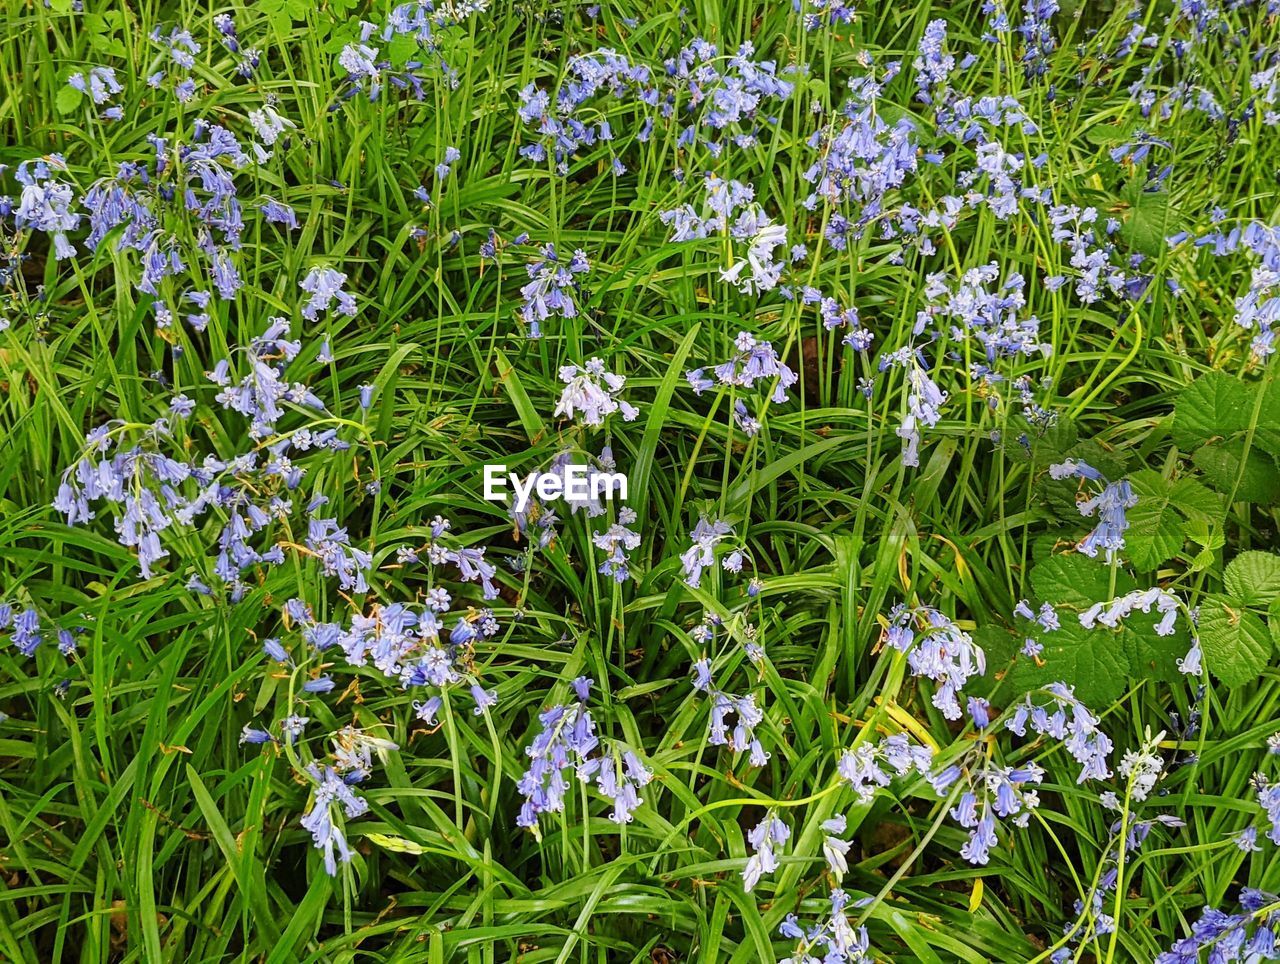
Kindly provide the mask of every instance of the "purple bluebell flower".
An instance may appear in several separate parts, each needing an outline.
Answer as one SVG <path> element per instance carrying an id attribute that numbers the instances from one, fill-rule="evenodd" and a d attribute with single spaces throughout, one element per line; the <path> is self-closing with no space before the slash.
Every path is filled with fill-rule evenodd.
<path id="1" fill-rule="evenodd" d="M 773 872 L 779 866 L 777 858 L 777 849 L 782 847 L 790 837 L 790 829 L 779 818 L 771 809 L 760 822 L 747 834 L 748 842 L 754 851 L 742 871 L 743 889 L 749 893 L 765 874 Z"/>
<path id="2" fill-rule="evenodd" d="M 601 359 L 592 358 L 584 366 L 570 365 L 562 366 L 559 373 L 561 380 L 565 385 L 553 415 L 581 419 L 582 424 L 593 427 L 602 425 L 607 417 L 615 412 L 621 412 L 624 421 L 633 421 L 639 414 L 635 407 L 617 397 L 625 385 L 625 377 L 607 371 Z"/>
<path id="3" fill-rule="evenodd" d="M 339 313 L 353 318 L 358 310 L 351 294 L 342 289 L 347 279 L 346 275 L 331 268 L 313 267 L 300 284 L 301 289 L 311 295 L 302 310 L 303 318 L 313 322 L 336 301 L 336 309 Z"/>
<path id="4" fill-rule="evenodd" d="M 337 874 L 337 861 L 349 862 L 352 855 L 342 828 L 339 824 L 339 810 L 352 820 L 368 811 L 367 801 L 357 795 L 334 767 L 310 764 L 307 771 L 316 784 L 311 809 L 301 818 L 301 825 L 312 834 L 315 847 L 322 851 L 325 870 L 331 877 Z"/>
<path id="5" fill-rule="evenodd" d="M 959 719 L 962 713 L 958 698 L 965 683 L 971 678 L 985 674 L 985 655 L 969 634 L 963 631 L 948 617 L 929 607 L 908 608 L 898 604 L 890 613 L 886 640 L 894 649 L 907 654 L 908 665 L 913 675 L 933 680 L 937 686 L 932 702 L 949 719 Z"/>
<path id="6" fill-rule="evenodd" d="M 860 742 L 851 749 L 843 751 L 837 763 L 837 772 L 841 780 L 853 790 L 860 802 L 869 803 L 877 790 L 887 788 L 895 777 L 903 777 L 913 772 L 919 775 L 928 775 L 933 761 L 933 750 L 912 740 L 904 733 L 890 735 L 877 742 Z"/>

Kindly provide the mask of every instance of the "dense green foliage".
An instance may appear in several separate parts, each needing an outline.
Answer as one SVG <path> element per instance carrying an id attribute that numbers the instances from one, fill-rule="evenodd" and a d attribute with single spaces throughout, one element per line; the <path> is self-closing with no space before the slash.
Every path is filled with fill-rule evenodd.
<path id="1" fill-rule="evenodd" d="M 796 950 L 778 928 L 794 912 L 807 925 L 830 913 L 822 821 L 847 815 L 849 922 L 868 928 L 870 959 L 911 961 L 1071 959 L 1150 961 L 1186 935 L 1206 904 L 1235 913 L 1242 886 L 1280 892 L 1280 865 L 1253 776 L 1280 774 L 1266 740 L 1280 728 L 1279 379 L 1238 315 L 1269 249 L 1194 240 L 1277 217 L 1280 150 L 1259 73 L 1280 57 L 1276 18 L 1261 4 L 1216 11 L 1206 27 L 1174 4 L 1063 5 L 1040 73 L 1024 70 L 1025 35 L 990 31 L 981 5 L 883 4 L 811 31 L 789 3 L 691 0 L 682 7 L 507 2 L 445 20 L 426 52 L 410 34 L 368 40 L 388 61 L 377 99 L 352 86 L 341 52 L 392 10 L 356 0 L 231 2 L 11 0 L 0 6 L 0 194 L 6 194 L 0 342 L 0 601 L 39 614 L 45 640 L 30 657 L 0 637 L 0 960 L 775 961 Z M 65 476 L 90 450 L 85 433 L 112 420 L 118 437 L 186 461 L 226 460 L 302 429 L 335 429 L 350 448 L 298 450 L 293 506 L 261 531 L 283 560 L 245 567 L 242 599 L 214 578 L 222 508 L 161 532 L 165 552 L 147 576 L 112 527 L 119 507 L 103 501 L 73 526 L 54 505 Z M 50 233 L 21 224 L 18 164 L 58 152 L 77 198 L 126 163 L 153 165 L 161 136 L 170 167 L 147 176 L 182 193 L 201 123 L 255 140 L 250 114 L 268 104 L 293 126 L 231 175 L 245 212 L 239 245 L 211 241 L 206 214 L 175 202 L 159 223 L 191 273 L 140 291 L 143 256 L 114 229 L 94 248 L 86 213 L 61 260 Z M 672 120 L 638 97 L 602 90 L 577 111 L 612 131 L 556 163 L 519 154 L 539 133 L 519 116 L 525 85 L 559 91 L 576 56 L 608 48 L 654 71 L 698 36 L 730 52 L 746 41 L 795 89 L 722 129 L 678 95 Z M 438 721 L 424 722 L 401 683 L 332 649 L 305 655 L 289 598 L 338 623 L 397 601 L 416 605 L 445 582 L 455 614 L 490 607 L 499 630 L 464 646 L 466 684 L 447 688 Z M 1085 781 L 1061 740 L 950 718 L 888 637 L 896 603 L 943 614 L 985 651 L 986 671 L 960 694 L 988 699 L 993 719 L 1058 680 L 1073 687 L 1114 743 L 1107 779 Z M 985 865 L 961 857 L 969 832 L 948 815 L 957 797 L 912 774 L 861 800 L 837 776 L 842 752 L 898 732 L 949 761 L 1043 766 L 1040 803 L 1024 829 L 1003 824 Z M 594 785 L 572 776 L 564 812 L 543 814 L 538 835 L 516 824 L 539 712 L 572 699 L 570 681 L 585 674 L 600 735 L 636 751 L 655 776 L 622 826 Z M 622 582 L 602 571 L 598 535 L 618 519 L 564 510 L 549 546 L 482 495 L 485 463 L 530 473 L 565 451 L 595 460 L 606 444 L 626 476 L 639 542 Z M 912 130 L 912 172 L 883 192 L 865 233 L 833 234 L 833 218 L 859 220 L 871 200 L 810 198 L 816 130 L 840 126 L 850 82 L 900 59 L 871 113 Z M 681 242 L 661 213 L 702 204 L 704 173 L 754 186 L 754 200 L 808 255 L 783 266 L 783 286 L 746 291 L 723 272 L 745 247 L 728 230 Z M 1016 182 L 1048 192 L 1004 212 L 973 202 L 921 241 L 903 232 L 903 206 L 935 212 L 946 195 L 1000 193 L 975 166 L 979 139 L 945 131 L 939 108 L 986 95 L 1012 96 L 1027 119 L 990 135 L 1020 159 Z M 205 375 L 226 358 L 241 377 L 248 347 L 278 315 L 301 345 L 287 380 L 307 382 L 325 408 L 289 403 L 268 438 L 255 438 Z M 933 313 L 966 272 L 990 264 L 1019 283 L 1043 347 L 992 361 L 1000 379 L 970 377 L 984 356 L 958 316 Z M 359 789 L 369 811 L 344 823 L 353 856 L 330 877 L 299 819 L 314 806 L 315 775 L 348 724 L 387 742 Z M 759 386 L 692 390 L 685 372 L 724 363 L 740 330 L 769 341 L 799 378 L 780 403 Z M 1055 236 L 1051 205 L 1090 207 L 1116 223 L 1103 259 L 1126 278 L 1082 300 L 1069 246 Z M 703 655 L 726 691 L 756 695 L 765 765 L 707 741 L 712 698 L 689 683 Z M 1133 488 L 1122 552 L 1089 557 L 1076 548 L 1095 525 L 1076 505 L 1102 485 L 1048 471 L 1073 459 Z M 600 357 L 640 415 L 590 426 L 557 412 L 562 368 Z M 544 245 L 586 255 L 571 317 L 554 313 L 530 339 L 521 290 Z M 317 495 L 371 561 L 368 592 L 339 585 L 314 558 L 303 510 Z M 907 345 L 921 350 L 945 402 L 920 437 L 918 467 L 904 464 L 909 365 L 877 363 Z M 486 547 L 500 594 L 398 552 L 429 544 L 435 515 L 451 519 L 453 546 Z M 922 103 L 913 65 L 928 23 L 941 18 L 955 59 L 976 55 Z M 777 869 L 745 891 L 746 834 L 771 812 L 791 829 Z M 1156 587 L 1178 598 L 1177 627 L 1165 633 L 1158 611 L 1082 625 L 1088 607 Z M 359 313 L 306 313 L 300 283 L 318 266 L 342 271 Z M 182 293 L 209 287 L 215 248 L 234 260 L 242 285 L 192 327 Z M 701 516 L 734 526 L 695 588 L 681 559 Z M 808 284 L 856 313 L 874 342 L 858 351 L 798 294 Z M 118 121 L 67 81 L 97 64 L 116 69 Z M 1149 796 L 1117 773 L 1123 753 L 1145 746 L 1164 762 Z M 1056 607 L 1062 628 L 1036 632 L 1042 653 L 1023 651 L 1030 623 L 1012 614 L 1020 599 Z M 185 72 L 151 32 L 181 27 L 200 45 Z M 296 211 L 296 231 L 258 215 L 268 195 Z M 1142 846 L 1115 859 L 1118 840 L 1161 813 Z M 178 392 L 194 410 L 147 434 Z M 297 743 L 281 738 L 281 720 L 309 718 Z M 421 100 L 390 80 L 405 69 L 422 82 Z M 229 49 L 217 15 L 231 14 L 242 51 Z M 1140 88 L 1174 104 L 1146 118 Z M 498 699 L 473 713 L 473 679 Z M 265 639 L 284 641 L 291 663 L 263 654 Z M 275 735 L 262 745 L 242 741 L 245 724 Z M 1233 836 L 1253 826 L 1260 849 L 1242 850 Z M 721 565 L 730 547 L 745 554 L 740 575 Z M 332 692 L 301 691 L 324 667 Z M 261 51 L 255 70 L 237 74 L 247 48 Z M 759 432 L 730 417 L 744 400 Z M 1198 637 L 1203 666 L 1182 666 Z"/>

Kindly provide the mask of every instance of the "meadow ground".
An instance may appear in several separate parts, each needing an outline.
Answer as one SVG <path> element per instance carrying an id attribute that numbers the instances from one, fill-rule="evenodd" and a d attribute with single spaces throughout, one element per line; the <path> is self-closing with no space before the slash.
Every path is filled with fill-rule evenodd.
<path id="1" fill-rule="evenodd" d="M 1265 2 L 842 4 L 837 0 L 641 3 L 81 0 L 10 0 L 0 5 L 0 911 L 0 958 L 16 962 L 185 961 L 1195 961 L 1274 960 L 1280 912 L 1280 554 L 1280 399 L 1272 336 L 1280 305 L 1278 12 Z M 485 465 L 518 474 L 622 473 L 627 496 L 486 500 Z"/>

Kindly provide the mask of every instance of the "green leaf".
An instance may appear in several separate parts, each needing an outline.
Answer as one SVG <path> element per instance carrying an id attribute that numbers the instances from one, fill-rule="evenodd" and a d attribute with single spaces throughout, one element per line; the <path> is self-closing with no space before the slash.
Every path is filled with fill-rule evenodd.
<path id="1" fill-rule="evenodd" d="M 386 47 L 386 56 L 396 68 L 402 68 L 411 59 L 419 55 L 420 49 L 416 36 L 411 34 L 397 34 Z"/>
<path id="2" fill-rule="evenodd" d="M 1129 529 L 1125 532 L 1126 556 L 1139 571 L 1151 571 L 1175 556 L 1194 529 L 1197 534 L 1221 527 L 1223 509 L 1219 497 L 1195 480 L 1187 478 L 1172 483 L 1153 470 L 1145 469 L 1132 474 L 1128 479 L 1139 502 L 1128 513 Z"/>
<path id="3" fill-rule="evenodd" d="M 1181 392 L 1175 402 L 1172 435 L 1180 447 L 1189 448 L 1215 438 L 1226 438 L 1246 430 L 1254 400 L 1255 387 L 1223 373 L 1210 371 L 1206 373 Z"/>
<path id="4" fill-rule="evenodd" d="M 545 435 L 545 427 L 536 407 L 532 403 L 520 379 L 518 372 L 501 351 L 496 351 L 499 381 L 505 390 L 515 409 L 530 441 L 535 444 Z"/>
<path id="5" fill-rule="evenodd" d="M 1130 672 L 1129 658 L 1125 647 L 1118 638 L 1120 630 L 1084 629 L 1073 615 L 1063 614 L 1060 630 L 1042 634 L 1039 638 L 1044 648 L 1039 662 L 1021 655 L 1011 674 L 1011 680 L 1016 691 L 1022 693 L 1058 680 L 1075 687 L 1077 696 L 1091 706 L 1104 706 L 1124 694 Z"/>
<path id="6" fill-rule="evenodd" d="M 1237 555 L 1225 569 L 1224 580 L 1225 591 L 1246 606 L 1269 607 L 1280 595 L 1280 556 L 1260 551 L 1248 551 Z"/>
<path id="7" fill-rule="evenodd" d="M 126 59 L 128 53 L 127 49 L 121 40 L 116 37 L 101 33 L 96 33 L 89 36 L 89 43 L 92 48 L 107 55 Z"/>
<path id="8" fill-rule="evenodd" d="M 378 846 L 391 851 L 416 855 L 427 853 L 427 848 L 421 845 L 402 837 L 377 833 L 368 833 L 363 836 Z"/>
<path id="9" fill-rule="evenodd" d="M 1105 561 L 1090 558 L 1079 553 L 1065 553 L 1051 556 L 1035 566 L 1031 573 L 1031 583 L 1038 600 L 1083 611 L 1098 601 L 1114 598 L 1137 588 L 1136 582 L 1122 570 L 1117 570 L 1114 592 L 1110 585 L 1110 568 Z"/>
<path id="10" fill-rule="evenodd" d="M 1244 438 L 1206 445 L 1194 453 L 1193 462 L 1204 474 L 1214 488 L 1236 501 L 1266 504 L 1274 503 L 1280 496 L 1280 474 L 1273 459 L 1255 448 L 1244 459 Z"/>
<path id="11" fill-rule="evenodd" d="M 55 98 L 55 106 L 60 114 L 69 114 L 75 111 L 80 105 L 83 95 L 80 91 L 68 84 L 61 88 Z"/>
<path id="12" fill-rule="evenodd" d="M 1213 593 L 1200 606 L 1199 626 L 1200 640 L 1206 665 L 1213 675 L 1229 687 L 1240 686 L 1254 681 L 1268 665 L 1273 649 L 1273 642 L 1266 626 L 1258 616 L 1244 608 L 1237 599 Z"/>
<path id="13" fill-rule="evenodd" d="M 1121 236 L 1135 249 L 1150 256 L 1158 256 L 1166 249 L 1165 238 L 1170 233 L 1169 226 L 1171 219 L 1168 193 L 1163 192 L 1141 192 L 1134 199 L 1130 214 L 1121 229 Z"/>
<path id="14" fill-rule="evenodd" d="M 1162 616 L 1154 610 L 1150 614 L 1134 611 L 1124 621 L 1122 628 L 1118 630 L 1119 642 L 1126 654 L 1130 677 L 1136 679 L 1153 679 L 1165 682 L 1173 682 L 1183 677 L 1177 663 L 1191 649 L 1191 638 L 1181 618 L 1174 633 L 1163 636 L 1156 633 L 1155 626 Z"/>
<path id="15" fill-rule="evenodd" d="M 1271 378 L 1262 387 L 1263 396 L 1255 429 L 1254 444 L 1275 457 L 1280 458 L 1280 378 Z"/>
<path id="16" fill-rule="evenodd" d="M 1125 533 L 1125 554 L 1137 569 L 1144 571 L 1153 570 L 1176 554 L 1185 540 L 1180 515 L 1170 503 L 1172 485 L 1153 470 L 1142 470 L 1130 476 L 1130 483 L 1139 502 L 1128 512 L 1129 527 Z"/>

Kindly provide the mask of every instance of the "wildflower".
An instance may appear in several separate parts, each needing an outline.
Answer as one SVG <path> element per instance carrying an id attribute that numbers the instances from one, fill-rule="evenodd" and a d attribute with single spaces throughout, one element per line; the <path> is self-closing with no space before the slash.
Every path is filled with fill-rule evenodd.
<path id="1" fill-rule="evenodd" d="M 112 96 L 121 92 L 123 89 L 116 77 L 114 69 L 110 67 L 93 67 L 85 72 L 76 72 L 69 76 L 68 81 L 69 86 L 89 96 L 94 104 L 100 106 L 108 102 Z"/>
<path id="2" fill-rule="evenodd" d="M 849 841 L 839 838 L 846 831 L 846 819 L 843 813 L 823 822 L 821 826 L 824 832 L 823 843 L 823 854 L 832 875 L 839 881 L 848 870 L 846 855 L 851 845 Z"/>
<path id="3" fill-rule="evenodd" d="M 735 340 L 735 353 L 729 360 L 714 367 L 715 378 L 721 385 L 751 388 L 759 381 L 778 380 L 771 397 L 774 402 L 781 403 L 787 400 L 787 390 L 798 381 L 798 377 L 788 366 L 781 362 L 777 353 L 768 341 L 759 341 L 752 335 L 744 331 L 739 333 Z M 688 379 L 697 392 L 710 386 L 702 376 L 701 369 L 689 375 Z"/>
<path id="4" fill-rule="evenodd" d="M 347 81 L 355 91 L 366 91 L 369 101 L 376 100 L 381 89 L 381 66 L 377 61 L 379 50 L 364 43 L 345 45 L 339 55 L 339 65 L 347 71 Z"/>
<path id="5" fill-rule="evenodd" d="M 529 282 L 521 288 L 522 304 L 519 315 L 529 327 L 527 338 L 535 339 L 542 336 L 541 323 L 555 314 L 567 319 L 577 317 L 578 309 L 574 297 L 581 287 L 578 277 L 589 272 L 590 266 L 583 251 L 575 250 L 568 262 L 561 262 L 553 244 L 546 244 L 541 251 L 541 258 L 527 267 Z"/>
<path id="6" fill-rule="evenodd" d="M 601 794 L 613 802 L 614 808 L 609 818 L 620 826 L 632 820 L 632 814 L 643 802 L 636 791 L 646 785 L 654 778 L 652 773 L 632 750 L 624 749 L 620 755 L 615 752 L 606 753 L 601 758 L 596 776 L 597 786 Z"/>
<path id="7" fill-rule="evenodd" d="M 241 745 L 250 744 L 261 744 L 269 742 L 275 742 L 275 739 L 270 732 L 252 727 L 250 724 L 246 723 L 242 730 L 239 742 Z"/>
<path id="8" fill-rule="evenodd" d="M 779 866 L 775 849 L 784 845 L 790 836 L 790 830 L 776 815 L 771 809 L 754 829 L 748 833 L 748 841 L 755 853 L 749 858 L 742 872 L 743 886 L 745 891 L 750 892 L 765 874 L 773 872 Z"/>
<path id="9" fill-rule="evenodd" d="M 928 747 L 912 742 L 906 734 L 894 734 L 883 738 L 877 743 L 863 742 L 843 752 L 837 763 L 837 771 L 840 777 L 855 793 L 860 802 L 867 803 L 873 798 L 876 790 L 888 787 L 894 777 L 903 777 L 913 772 L 919 775 L 928 775 L 934 755 Z"/>
<path id="10" fill-rule="evenodd" d="M 562 366 L 559 375 L 565 386 L 553 414 L 557 416 L 564 415 L 574 419 L 580 411 L 582 423 L 588 426 L 600 426 L 610 414 L 620 411 L 625 421 L 633 421 L 639 414 L 635 407 L 617 398 L 625 384 L 625 377 L 607 372 L 601 359 L 592 358 L 583 366 L 572 365 Z"/>
<path id="11" fill-rule="evenodd" d="M 745 255 L 720 272 L 721 279 L 736 286 L 746 294 L 756 294 L 773 289 L 779 282 L 784 262 L 774 259 L 774 252 L 787 244 L 787 232 L 785 226 L 778 225 L 758 211 L 751 211 L 743 214 L 733 225 L 732 236 L 743 239 L 747 245 Z"/>
<path id="12" fill-rule="evenodd" d="M 1083 553 L 1092 557 L 1096 556 L 1099 548 L 1105 549 L 1108 562 L 1124 547 L 1124 533 L 1128 527 L 1126 510 L 1137 504 L 1137 498 L 1133 493 L 1128 481 L 1107 482 L 1095 468 L 1081 461 L 1070 460 L 1049 466 L 1050 476 L 1055 479 L 1078 477 L 1083 480 L 1101 481 L 1104 486 L 1101 493 L 1079 502 L 1077 507 L 1083 517 L 1098 516 L 1098 525 L 1076 547 Z M 1172 633 L 1171 622 L 1168 631 Z"/>
<path id="13" fill-rule="evenodd" d="M 946 84 L 949 75 L 955 67 L 955 58 L 946 49 L 946 21 L 938 19 L 929 22 L 919 43 L 918 54 L 913 63 L 913 67 L 917 74 L 918 99 L 927 104 L 932 103 L 937 89 Z"/>
<path id="14" fill-rule="evenodd" d="M 1148 797 L 1164 770 L 1164 761 L 1156 751 L 1157 746 L 1166 734 L 1162 731 L 1153 737 L 1148 731 L 1147 738 L 1139 749 L 1130 750 L 1126 752 L 1117 768 L 1118 775 L 1129 782 L 1131 800 L 1142 801 Z"/>
<path id="15" fill-rule="evenodd" d="M 250 123 L 258 137 L 264 145 L 271 146 L 288 130 L 297 127 L 293 122 L 281 116 L 269 103 L 260 108 L 249 112 L 248 117 Z"/>
<path id="16" fill-rule="evenodd" d="M 312 834 L 315 847 L 322 850 L 325 870 L 331 877 L 337 874 L 337 861 L 350 862 L 352 855 L 342 828 L 337 820 L 339 808 L 351 820 L 368 811 L 367 801 L 357 795 L 333 767 L 310 764 L 306 771 L 316 783 L 311 809 L 301 818 L 301 825 Z"/>
<path id="17" fill-rule="evenodd" d="M 869 964 L 874 959 L 870 954 L 869 936 L 865 925 L 855 929 L 849 921 L 845 911 L 850 899 L 842 889 L 834 888 L 830 895 L 830 913 L 823 921 L 806 931 L 800 927 L 795 915 L 788 915 L 778 929 L 781 934 L 798 942 L 793 956 L 781 960 L 780 964 L 816 964 L 819 960 L 849 964 Z"/>
<path id="18" fill-rule="evenodd" d="M 1064 747 L 1082 767 L 1076 782 L 1081 783 L 1088 779 L 1103 779 L 1111 775 L 1106 760 L 1112 749 L 1112 742 L 1099 727 L 1099 720 L 1074 694 L 1073 688 L 1056 681 L 1034 694 L 1027 694 L 1021 703 L 1017 704 L 1012 715 L 1005 723 L 1006 730 L 1025 738 L 1028 724 L 1036 734 L 1064 741 Z"/>
<path id="19" fill-rule="evenodd" d="M 1105 603 L 1099 601 L 1080 613 L 1078 617 L 1082 627 L 1090 629 L 1099 623 L 1109 628 L 1114 628 L 1135 610 L 1149 612 L 1154 604 L 1161 618 L 1154 628 L 1157 635 L 1168 636 L 1174 632 L 1180 601 L 1176 594 L 1158 587 L 1145 590 L 1136 590 Z"/>
<path id="20" fill-rule="evenodd" d="M 903 367 L 907 374 L 907 411 L 896 433 L 905 443 L 902 455 L 903 466 L 915 467 L 919 465 L 920 426 L 934 427 L 941 418 L 940 407 L 948 398 L 930 378 L 922 356 L 917 349 L 903 348 L 881 358 L 878 366 L 882 372 L 894 364 Z"/>
<path id="21" fill-rule="evenodd" d="M 939 685 L 931 702 L 949 719 L 960 719 L 961 709 L 957 697 L 965 683 L 971 678 L 985 673 L 985 655 L 969 634 L 962 631 L 947 617 L 938 611 L 927 607 L 909 608 L 900 604 L 891 611 L 886 636 L 889 645 L 907 655 L 908 665 L 914 675 L 931 679 Z"/>
<path id="22" fill-rule="evenodd" d="M 733 533 L 732 525 L 723 520 L 709 520 L 702 515 L 690 535 L 692 546 L 681 555 L 681 561 L 685 576 L 685 583 L 693 588 L 699 588 L 702 572 L 706 567 L 714 565 L 715 557 L 715 547 L 727 536 Z"/>
<path id="23" fill-rule="evenodd" d="M 59 155 L 55 155 L 46 160 L 24 161 L 17 166 L 15 175 L 22 187 L 19 204 L 14 213 L 15 223 L 18 228 L 31 228 L 49 235 L 53 244 L 55 260 L 62 260 L 75 255 L 75 248 L 67 238 L 67 232 L 77 229 L 81 216 L 73 211 L 74 193 L 71 185 L 55 180 L 52 176 L 52 169 L 66 169 Z"/>
<path id="24" fill-rule="evenodd" d="M 637 518 L 635 511 L 625 506 L 618 514 L 618 521 L 603 532 L 595 533 L 592 537 L 593 544 L 606 553 L 606 557 L 597 570 L 602 574 L 612 577 L 617 583 L 625 583 L 630 577 L 629 554 L 641 545 L 641 535 L 629 527 L 634 524 Z"/>
<path id="25" fill-rule="evenodd" d="M 349 317 L 355 317 L 357 309 L 353 296 L 341 288 L 346 282 L 346 275 L 331 268 L 316 267 L 311 269 L 300 284 L 301 289 L 311 295 L 302 310 L 303 318 L 314 322 L 336 299 L 338 312 Z"/>

